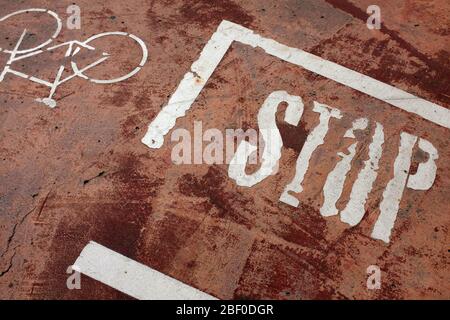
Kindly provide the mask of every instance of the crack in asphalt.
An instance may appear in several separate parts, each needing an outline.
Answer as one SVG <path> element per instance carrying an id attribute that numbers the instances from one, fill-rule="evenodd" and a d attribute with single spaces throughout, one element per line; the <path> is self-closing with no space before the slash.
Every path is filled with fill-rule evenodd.
<path id="1" fill-rule="evenodd" d="M 17 229 L 25 220 L 36 208 L 35 206 L 34 208 L 29 211 L 14 225 L 11 235 L 8 237 L 7 242 L 5 249 L 0 256 L 0 258 L 4 258 L 3 257 L 9 250 L 10 245 L 16 233 Z"/>
<path id="2" fill-rule="evenodd" d="M 50 194 L 52 191 L 51 189 L 47 194 L 44 199 L 37 215 L 36 220 L 39 220 L 41 214 L 45 206 Z"/>
<path id="3" fill-rule="evenodd" d="M 10 271 L 13 265 L 13 260 L 16 254 L 16 252 L 14 248 L 14 252 L 10 259 L 8 267 L 5 270 L 1 271 L 0 272 L 0 277 L 2 277 Z"/>
<path id="4" fill-rule="evenodd" d="M 91 181 L 97 178 L 104 176 L 106 173 L 105 171 L 101 171 L 100 173 L 93 177 L 85 180 L 83 181 L 83 185 L 85 185 L 89 183 Z"/>

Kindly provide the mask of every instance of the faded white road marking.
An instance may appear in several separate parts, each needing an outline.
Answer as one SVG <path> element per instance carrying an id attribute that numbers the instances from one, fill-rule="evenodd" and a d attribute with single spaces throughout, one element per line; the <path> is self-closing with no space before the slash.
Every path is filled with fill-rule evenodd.
<path id="1" fill-rule="evenodd" d="M 155 270 L 126 257 L 95 242 L 91 241 L 82 251 L 73 266 L 73 269 L 107 285 L 112 287 L 119 291 L 137 299 L 148 300 L 215 300 L 216 298 L 210 295 L 163 274 Z"/>
<path id="2" fill-rule="evenodd" d="M 353 226 L 359 223 L 364 215 L 365 211 L 365 204 L 367 200 L 369 192 L 372 190 L 373 184 L 377 176 L 377 171 L 379 167 L 379 163 L 382 153 L 382 146 L 384 142 L 384 138 L 383 125 L 376 123 L 375 133 L 374 133 L 371 144 L 369 146 L 369 159 L 365 161 L 364 168 L 360 171 L 351 191 L 350 198 L 345 208 L 340 214 L 340 220 Z"/>
<path id="3" fill-rule="evenodd" d="M 59 35 L 62 27 L 61 21 L 56 13 L 49 10 L 33 8 L 31 9 L 17 11 L 1 18 L 0 23 L 15 15 L 31 12 L 37 12 L 48 13 L 56 19 L 57 23 L 57 27 L 55 32 L 52 37 L 43 43 L 33 48 L 24 50 L 18 50 L 28 29 L 25 29 L 15 46 L 14 50 L 2 50 L 0 47 L 0 51 L 11 55 L 4 69 L 0 74 L 0 82 L 2 82 L 6 74 L 10 73 L 28 80 L 50 87 L 50 92 L 48 97 L 35 99 L 35 101 L 43 103 L 52 108 L 56 107 L 56 101 L 52 98 L 59 86 L 64 83 L 78 76 L 91 82 L 101 84 L 110 84 L 123 81 L 133 76 L 141 70 L 148 58 L 148 50 L 144 42 L 135 35 L 123 32 L 107 32 L 94 35 L 82 42 L 75 40 L 62 43 L 43 49 L 49 44 Z M 65 57 L 67 58 L 75 55 L 79 52 L 81 47 L 91 50 L 95 50 L 95 48 L 87 44 L 90 42 L 105 36 L 122 36 L 132 38 L 140 47 L 142 51 L 142 56 L 138 66 L 126 75 L 112 79 L 106 80 L 91 78 L 82 73 L 110 58 L 108 53 L 103 52 L 102 57 L 89 65 L 79 69 L 75 61 L 70 61 L 74 73 L 62 79 L 65 66 L 61 65 L 56 73 L 55 79 L 52 83 L 24 73 L 15 70 L 11 68 L 12 63 L 41 54 L 46 51 L 51 51 L 59 47 L 67 46 Z"/>
<path id="4" fill-rule="evenodd" d="M 443 127 L 450 128 L 450 110 L 438 105 L 415 96 L 404 91 L 352 70 L 304 51 L 281 44 L 273 40 L 259 36 L 251 30 L 227 20 L 223 20 L 202 51 L 199 58 L 191 67 L 191 71 L 186 74 L 167 104 L 150 124 L 142 142 L 151 148 L 159 148 L 163 145 L 164 137 L 175 125 L 176 120 L 184 115 L 191 107 L 197 97 L 231 45 L 234 40 L 254 47 L 262 48 L 266 53 L 304 68 L 310 71 L 383 101 L 401 109 L 419 116 Z"/>
<path id="5" fill-rule="evenodd" d="M 314 101 L 313 111 L 320 113 L 320 122 L 308 136 L 306 141 L 303 146 L 296 162 L 296 169 L 294 178 L 285 188 L 280 198 L 281 201 L 295 207 L 298 207 L 300 201 L 294 196 L 288 193 L 290 192 L 299 193 L 303 191 L 302 183 L 306 172 L 309 166 L 309 162 L 312 155 L 319 145 L 324 144 L 324 139 L 329 129 L 329 122 L 331 118 L 335 118 L 340 119 L 342 116 L 339 110 Z"/>
<path id="6" fill-rule="evenodd" d="M 435 160 L 439 157 L 436 148 L 427 140 L 420 138 L 418 144 L 419 148 L 428 153 L 429 157 L 427 162 L 419 164 L 416 174 L 409 175 L 411 163 L 413 148 L 419 137 L 403 132 L 400 134 L 400 143 L 399 152 L 394 164 L 394 176 L 388 184 L 383 194 L 383 199 L 380 205 L 380 215 L 376 222 L 371 237 L 382 240 L 388 243 L 397 215 L 401 199 L 406 185 L 408 188 L 418 190 L 428 190 L 433 185 L 436 175 L 436 168 Z"/>
<path id="7" fill-rule="evenodd" d="M 177 119 L 184 116 L 190 108 L 231 45 L 235 41 L 262 49 L 268 54 L 306 69 L 310 71 L 385 102 L 393 106 L 421 117 L 443 127 L 450 129 L 450 110 L 362 74 L 299 49 L 288 47 L 270 39 L 259 36 L 251 30 L 228 21 L 224 20 L 205 46 L 198 59 L 191 67 L 191 71 L 186 74 L 168 102 L 150 124 L 142 142 L 151 148 L 160 148 L 164 142 L 164 137 L 175 125 Z M 354 185 L 349 203 L 341 216 L 341 220 L 352 225 L 358 223 L 364 214 L 364 206 L 377 175 L 378 165 L 381 156 L 384 139 L 383 127 L 377 123 L 376 131 L 369 152 L 369 158 Z M 399 205 L 408 177 L 408 172 L 411 159 L 404 156 L 408 148 L 403 145 L 394 164 L 394 176 L 383 194 L 381 214 L 373 230 L 372 237 L 388 242 L 390 233 L 398 211 Z M 297 208 L 299 200 L 288 192 L 300 193 L 303 189 L 302 184 L 312 153 L 321 144 L 328 130 L 329 117 L 341 118 L 341 114 L 336 108 L 334 113 L 325 118 L 324 114 L 320 115 L 321 122 L 308 137 L 297 160 L 295 177 L 281 195 L 280 200 Z M 409 185 L 420 190 L 430 188 L 435 180 L 437 152 L 434 147 L 423 142 L 422 147 L 430 156 L 429 162 L 419 165 L 420 172 L 411 177 Z M 251 181 L 244 179 L 240 168 L 241 175 L 232 170 L 230 174 L 244 185 L 252 185 L 256 180 Z M 245 161 L 244 157 L 247 153 L 241 150 L 238 155 L 240 161 Z M 408 144 L 408 134 L 402 133 L 403 144 Z M 315 102 L 313 111 L 318 112 L 319 103 Z M 246 147 L 252 149 L 249 145 L 243 144 L 242 148 Z M 344 165 L 341 171 L 346 170 L 348 166 Z M 407 163 L 409 167 L 403 170 Z"/>
<path id="8" fill-rule="evenodd" d="M 320 214 L 326 217 L 335 215 L 338 213 L 338 209 L 336 207 L 336 203 L 339 199 L 341 197 L 344 185 L 347 175 L 351 168 L 351 163 L 355 155 L 357 143 L 356 142 L 348 147 L 348 154 L 341 152 L 337 153 L 342 158 L 336 165 L 334 169 L 330 172 L 328 176 L 323 189 L 324 201 L 322 206 L 320 209 Z"/>
<path id="9" fill-rule="evenodd" d="M 257 147 L 246 141 L 242 141 L 239 145 L 235 154 L 231 160 L 229 167 L 228 174 L 231 179 L 235 180 L 238 185 L 243 186 L 250 187 L 260 182 L 270 175 L 274 173 L 278 167 L 278 162 L 281 156 L 281 149 L 283 144 L 282 139 L 276 124 L 276 114 L 278 107 L 281 102 L 287 102 L 288 106 L 285 112 L 285 121 L 290 124 L 296 126 L 299 122 L 302 115 L 304 106 L 300 97 L 290 95 L 285 91 L 275 91 L 270 94 L 264 102 L 258 114 L 258 126 L 264 141 L 264 147 L 261 166 L 256 172 L 250 175 L 246 174 L 245 170 L 247 161 L 251 154 L 257 150 Z"/>
<path id="10" fill-rule="evenodd" d="M 330 216 L 335 215 L 339 212 L 336 207 L 336 203 L 339 199 L 341 197 L 345 181 L 350 170 L 352 161 L 356 153 L 357 141 L 348 147 L 348 154 L 343 153 L 341 152 L 337 154 L 342 158 L 336 165 L 334 169 L 330 172 L 326 180 L 323 190 L 324 202 L 320 210 L 321 216 Z M 354 131 L 357 130 L 364 130 L 368 124 L 367 118 L 361 118 L 353 121 L 353 127 L 344 134 L 344 137 L 349 138 L 355 138 Z"/>
<path id="11" fill-rule="evenodd" d="M 416 136 L 403 132 L 400 134 L 400 141 L 399 152 L 394 164 L 394 177 L 389 182 L 383 194 L 383 199 L 380 205 L 380 214 L 376 222 L 371 235 L 373 238 L 382 240 L 388 243 L 389 241 L 390 235 L 396 219 L 400 203 L 408 176 L 408 172 L 410 167 L 413 148 L 417 140 Z"/>

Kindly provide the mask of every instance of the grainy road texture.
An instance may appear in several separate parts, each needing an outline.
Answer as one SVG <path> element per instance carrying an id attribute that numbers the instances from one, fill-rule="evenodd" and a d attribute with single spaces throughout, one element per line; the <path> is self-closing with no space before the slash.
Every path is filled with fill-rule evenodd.
<path id="1" fill-rule="evenodd" d="M 450 131 L 363 94 L 242 44 L 234 43 L 187 114 L 175 126 L 193 131 L 194 121 L 203 121 L 203 129 L 257 128 L 257 112 L 268 95 L 278 89 L 303 98 L 306 111 L 298 127 L 282 122 L 283 111 L 276 116 L 284 144 L 277 174 L 250 188 L 240 187 L 228 177 L 228 164 L 174 165 L 171 159 L 172 143 L 168 135 L 161 149 L 151 149 L 140 142 L 149 124 L 165 104 L 223 19 L 243 25 L 264 36 L 320 56 L 447 108 L 450 101 L 449 24 L 450 3 L 445 0 L 379 0 L 181 1 L 139 0 L 117 1 L 75 1 L 81 9 L 81 30 L 66 29 L 67 7 L 74 1 L 0 0 L 0 17 L 25 8 L 46 8 L 58 13 L 64 26 L 54 44 L 76 39 L 81 41 L 101 32 L 120 31 L 136 35 L 148 45 L 149 59 L 140 72 L 127 80 L 113 84 L 96 84 L 78 77 L 58 87 L 54 97 L 58 104 L 54 110 L 34 100 L 49 95 L 46 87 L 8 73 L 0 85 L 0 299 L 129 299 L 126 295 L 82 275 L 81 290 L 66 289 L 67 269 L 77 258 L 84 246 L 91 240 L 219 298 L 312 299 L 406 299 L 450 298 L 449 274 L 450 268 L 450 201 Z M 325 179 L 349 144 L 341 138 L 354 119 L 365 116 L 384 125 L 386 136 L 380 168 L 361 223 L 351 228 L 337 217 L 320 216 Z M 405 189 L 389 244 L 370 237 L 385 187 L 392 176 L 402 130 L 431 141 L 438 151 L 436 182 L 427 192 Z M 313 100 L 338 108 L 348 115 L 332 124 L 325 142 L 311 158 L 298 209 L 279 201 L 280 195 L 295 174 L 295 163 L 307 136 L 319 122 L 312 108 Z M 0 47 L 12 49 L 25 27 L 24 47 L 33 47 L 52 35 L 55 25 L 51 17 L 30 13 L 0 23 Z M 95 43 L 114 57 L 86 74 L 96 77 L 125 74 L 139 64 L 141 51 L 130 39 L 117 42 L 112 40 Z M 24 73 L 51 79 L 62 62 L 70 65 L 62 50 L 56 50 L 14 63 L 14 67 Z M 371 134 L 362 134 L 354 166 L 337 207 L 343 210 L 358 172 L 366 158 Z M 381 6 L 382 29 L 368 30 L 366 8 L 372 4 Z M 378 265 L 382 273 L 381 290 L 367 290 L 367 266 Z M 101 49 L 76 55 L 80 65 L 99 59 Z M 411 174 L 425 156 L 415 147 Z M 9 56 L 0 51 L 0 68 L 5 66 Z"/>

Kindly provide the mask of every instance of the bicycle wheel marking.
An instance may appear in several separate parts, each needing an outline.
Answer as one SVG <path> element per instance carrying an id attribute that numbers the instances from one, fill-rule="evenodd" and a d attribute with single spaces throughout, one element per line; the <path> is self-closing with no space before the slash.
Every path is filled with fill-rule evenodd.
<path id="1" fill-rule="evenodd" d="M 108 80 L 92 79 L 84 75 L 90 82 L 101 84 L 110 84 L 120 82 L 125 80 L 133 76 L 138 72 L 139 72 L 146 62 L 148 57 L 148 52 L 147 48 L 145 44 L 142 40 L 135 36 L 135 35 L 123 32 L 107 32 L 103 33 L 92 36 L 82 43 L 86 45 L 90 42 L 96 39 L 106 36 L 112 35 L 112 36 L 116 35 L 121 36 L 127 36 L 131 38 L 137 42 L 140 46 L 142 51 L 142 57 L 138 67 L 137 67 L 132 71 L 126 75 L 114 79 Z M 74 72 L 81 76 L 82 72 L 78 67 L 76 63 L 72 61 L 71 65 Z"/>
<path id="2" fill-rule="evenodd" d="M 50 14 L 50 15 L 56 19 L 57 23 L 57 29 L 51 37 L 50 39 L 49 39 L 45 42 L 34 48 L 19 51 L 15 52 L 18 54 L 22 54 L 38 50 L 48 45 L 49 44 L 58 36 L 62 29 L 62 22 L 58 15 L 54 12 L 50 10 L 46 9 L 32 8 L 33 9 L 28 9 L 17 11 L 0 18 L 0 22 L 2 22 L 13 16 L 24 13 L 35 12 L 41 12 Z M 13 53 L 9 50 L 3 50 L 3 52 L 10 54 Z M 2 52 L 2 47 L 1 49 L 0 47 L 0 52 Z"/>

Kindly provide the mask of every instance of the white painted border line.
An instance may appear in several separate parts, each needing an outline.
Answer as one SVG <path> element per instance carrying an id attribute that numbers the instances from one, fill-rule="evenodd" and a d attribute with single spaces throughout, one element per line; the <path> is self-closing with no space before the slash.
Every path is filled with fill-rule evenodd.
<path id="1" fill-rule="evenodd" d="M 73 266 L 72 269 L 103 283 L 117 290 L 137 299 L 146 300 L 217 300 L 217 298 L 185 284 L 175 279 L 165 275 L 151 268 L 128 258 L 91 240 L 88 245 L 83 249 Z"/>
<path id="2" fill-rule="evenodd" d="M 187 72 L 167 104 L 150 124 L 147 133 L 141 141 L 151 148 L 159 148 L 163 145 L 164 137 L 175 125 L 176 120 L 180 117 L 184 116 L 186 111 L 190 108 L 212 74 L 234 41 L 262 49 L 267 53 L 282 60 L 289 62 L 344 85 L 383 101 L 398 108 L 414 114 L 446 128 L 450 128 L 450 110 L 436 104 L 415 96 L 404 91 L 365 75 L 299 49 L 286 46 L 275 41 L 255 34 L 252 30 L 226 20 L 223 20 L 202 51 L 199 58 L 191 65 L 191 71 Z"/>

